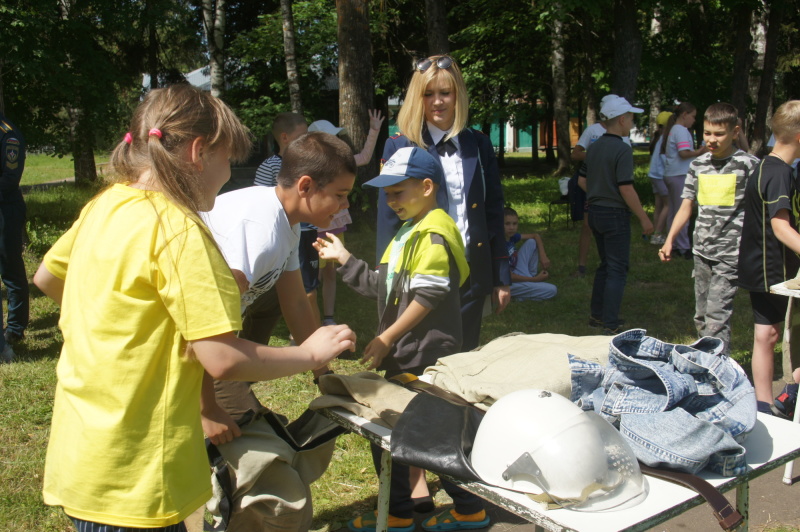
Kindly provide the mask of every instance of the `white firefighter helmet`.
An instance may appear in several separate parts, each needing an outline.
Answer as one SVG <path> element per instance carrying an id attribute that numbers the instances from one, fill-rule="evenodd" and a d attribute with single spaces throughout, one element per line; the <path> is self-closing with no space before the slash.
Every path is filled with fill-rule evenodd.
<path id="1" fill-rule="evenodd" d="M 562 396 L 543 390 L 530 389 L 513 392 L 503 397 L 490 407 L 479 426 L 470 457 L 472 466 L 486 483 L 529 494 L 534 499 L 577 510 L 598 511 L 628 507 L 638 504 L 646 496 L 647 486 L 632 449 L 613 426 L 593 412 L 586 412 Z"/>

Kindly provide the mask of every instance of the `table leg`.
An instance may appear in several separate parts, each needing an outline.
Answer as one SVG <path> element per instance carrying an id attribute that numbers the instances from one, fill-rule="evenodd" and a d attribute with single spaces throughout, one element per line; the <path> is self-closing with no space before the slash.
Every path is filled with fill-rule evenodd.
<path id="1" fill-rule="evenodd" d="M 746 481 L 738 486 L 736 490 L 736 501 L 737 511 L 742 515 L 743 519 L 741 525 L 737 528 L 737 532 L 747 532 L 749 524 L 749 482 Z"/>
<path id="2" fill-rule="evenodd" d="M 800 312 L 794 312 L 794 297 L 789 297 L 784 325 L 784 336 L 782 346 L 782 359 L 783 381 L 787 383 L 793 382 L 793 370 L 800 365 Z M 791 485 L 793 477 L 793 461 L 789 461 L 785 467 L 782 482 L 787 485 Z M 795 409 L 794 423 L 798 423 L 798 408 Z M 798 334 L 798 342 L 793 341 L 794 334 Z"/>
<path id="3" fill-rule="evenodd" d="M 383 450 L 381 456 L 381 471 L 379 477 L 379 486 L 377 510 L 376 532 L 386 532 L 388 528 L 389 502 L 391 479 L 391 470 L 392 460 L 390 451 Z"/>

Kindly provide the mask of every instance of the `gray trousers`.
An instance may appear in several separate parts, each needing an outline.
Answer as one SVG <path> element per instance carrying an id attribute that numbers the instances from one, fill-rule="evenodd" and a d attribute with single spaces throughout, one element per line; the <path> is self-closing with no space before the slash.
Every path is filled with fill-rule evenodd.
<path id="1" fill-rule="evenodd" d="M 717 261 L 694 255 L 694 266 L 693 275 L 695 283 L 696 310 L 694 318 L 695 324 L 699 337 L 709 336 L 718 338 L 724 342 L 724 354 L 730 354 L 731 327 L 730 321 L 733 310 L 733 304 L 737 289 L 737 268 L 722 261 Z"/>

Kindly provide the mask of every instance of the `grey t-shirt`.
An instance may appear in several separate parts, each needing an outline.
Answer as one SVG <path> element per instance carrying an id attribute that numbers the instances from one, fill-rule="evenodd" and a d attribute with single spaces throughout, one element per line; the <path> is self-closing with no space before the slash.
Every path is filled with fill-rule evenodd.
<path id="1" fill-rule="evenodd" d="M 621 137 L 607 132 L 589 147 L 584 166 L 580 173 L 586 177 L 587 187 L 587 197 L 589 205 L 618 208 L 629 208 L 619 192 L 619 185 L 633 184 L 633 159 L 632 148 L 623 141 Z"/>

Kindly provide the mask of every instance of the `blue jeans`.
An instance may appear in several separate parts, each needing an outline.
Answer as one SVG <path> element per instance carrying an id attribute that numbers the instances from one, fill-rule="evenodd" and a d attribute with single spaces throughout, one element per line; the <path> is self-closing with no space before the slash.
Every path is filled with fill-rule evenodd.
<path id="1" fill-rule="evenodd" d="M 590 205 L 588 213 L 588 224 L 594 235 L 601 262 L 596 272 L 593 286 L 591 302 L 591 316 L 601 320 L 605 328 L 616 329 L 619 325 L 619 313 L 629 268 L 631 231 L 630 224 L 630 211 L 625 208 L 615 208 Z"/>
<path id="2" fill-rule="evenodd" d="M 0 276 L 7 289 L 8 303 L 7 328 L 15 333 L 22 335 L 29 324 L 29 286 L 23 256 L 23 234 L 25 226 L 26 212 L 26 206 L 22 197 L 12 194 L 10 199 L 0 202 Z M 5 340 L 0 337 L 0 350 L 5 345 Z M 0 307 L 0 329 L 2 326 L 2 311 Z"/>

